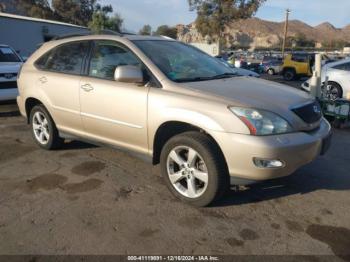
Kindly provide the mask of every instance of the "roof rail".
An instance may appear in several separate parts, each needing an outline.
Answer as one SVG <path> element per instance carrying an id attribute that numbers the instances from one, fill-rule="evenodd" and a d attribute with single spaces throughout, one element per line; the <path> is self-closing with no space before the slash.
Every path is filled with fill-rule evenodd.
<path id="1" fill-rule="evenodd" d="M 102 30 L 98 33 L 95 33 L 91 31 L 89 31 L 85 33 L 81 33 L 67 34 L 59 36 L 54 37 L 52 40 L 60 40 L 69 38 L 73 37 L 77 37 L 93 35 L 95 34 L 100 35 L 110 35 L 123 36 L 123 34 L 112 30 L 104 29 L 106 30 Z"/>
<path id="2" fill-rule="evenodd" d="M 73 37 L 86 36 L 91 34 L 87 33 L 82 33 L 78 34 L 80 33 L 77 33 L 73 34 L 68 34 L 57 36 L 51 39 L 54 40 L 60 40 Z"/>
<path id="3" fill-rule="evenodd" d="M 91 34 L 95 34 L 104 35 L 102 34 L 107 35 L 112 35 L 123 36 L 124 33 L 119 32 L 108 29 L 103 29 L 105 30 L 101 30 L 99 33 L 95 33 L 91 32 Z"/>
<path id="4" fill-rule="evenodd" d="M 128 32 L 121 32 L 122 35 L 138 35 L 136 33 Z"/>

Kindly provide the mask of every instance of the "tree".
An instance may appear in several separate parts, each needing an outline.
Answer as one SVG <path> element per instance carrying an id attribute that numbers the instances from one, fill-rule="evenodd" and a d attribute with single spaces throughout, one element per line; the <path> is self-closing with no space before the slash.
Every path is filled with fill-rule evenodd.
<path id="1" fill-rule="evenodd" d="M 266 0 L 188 0 L 189 5 L 191 11 L 197 11 L 196 27 L 203 37 L 207 36 L 207 35 L 213 38 L 217 38 L 222 39 L 224 32 L 226 26 L 227 26 L 235 20 L 240 19 L 245 19 L 250 17 L 254 15 L 258 9 Z"/>
<path id="2" fill-rule="evenodd" d="M 97 10 L 103 10 L 108 13 L 113 11 L 112 5 L 101 6 L 97 0 L 52 0 L 52 7 L 54 11 L 58 14 L 62 21 L 68 22 L 84 26 L 87 26 L 92 19 L 93 13 Z"/>
<path id="3" fill-rule="evenodd" d="M 123 18 L 119 15 L 121 14 L 115 13 L 113 16 L 109 17 L 108 16 L 107 23 L 105 25 L 105 29 L 111 30 L 117 32 L 121 32 L 121 30 L 123 23 Z"/>
<path id="4" fill-rule="evenodd" d="M 166 25 L 162 25 L 158 27 L 155 33 L 155 35 L 167 36 L 171 38 L 176 39 L 177 37 L 177 29 L 174 27 L 170 27 Z"/>
<path id="5" fill-rule="evenodd" d="M 89 22 L 93 19 L 93 14 L 96 12 L 102 12 L 105 14 L 113 13 L 113 9 L 111 5 L 106 5 L 102 6 L 98 4 L 99 0 L 14 0 L 16 8 L 15 14 L 25 15 L 38 18 L 49 19 L 55 20 L 63 22 L 71 23 L 83 26 L 88 26 Z M 116 17 L 111 17 L 108 21 L 108 27 L 116 28 L 115 27 L 116 24 L 120 23 Z M 118 15 L 119 19 L 121 17 Z"/>
<path id="6" fill-rule="evenodd" d="M 299 32 L 295 34 L 295 36 L 288 37 L 287 40 L 287 46 L 292 47 L 300 48 L 301 47 L 315 47 L 315 41 L 307 38 L 305 34 Z"/>
<path id="7" fill-rule="evenodd" d="M 20 14 L 24 14 L 24 15 L 38 18 L 49 19 L 57 19 L 59 18 L 55 12 L 51 9 L 50 3 L 46 0 L 16 0 L 16 5 L 17 13 Z"/>
<path id="8" fill-rule="evenodd" d="M 112 16 L 108 16 L 109 13 L 113 12 L 113 10 L 111 6 L 104 6 L 106 7 L 97 6 L 97 8 L 94 13 L 93 13 L 91 22 L 89 22 L 88 27 L 94 32 L 98 33 L 106 29 L 118 32 L 120 33 L 123 22 L 123 20 L 119 14 L 115 14 Z"/>
<path id="9" fill-rule="evenodd" d="M 324 48 L 331 49 L 342 49 L 347 46 L 349 45 L 349 43 L 343 40 L 339 39 L 332 39 L 328 41 L 324 41 L 322 44 L 323 49 Z"/>
<path id="10" fill-rule="evenodd" d="M 140 29 L 139 34 L 142 35 L 151 35 L 152 33 L 152 27 L 149 25 L 145 25 Z"/>

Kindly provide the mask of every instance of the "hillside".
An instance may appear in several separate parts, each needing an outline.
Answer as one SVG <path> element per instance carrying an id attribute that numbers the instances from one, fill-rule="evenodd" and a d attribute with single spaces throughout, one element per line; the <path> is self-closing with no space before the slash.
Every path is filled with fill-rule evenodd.
<path id="1" fill-rule="evenodd" d="M 264 20 L 257 18 L 252 18 L 244 20 L 240 20 L 231 24 L 225 31 L 226 38 L 231 45 L 258 47 L 270 47 L 279 45 L 283 36 L 284 22 L 273 22 Z M 350 42 L 350 25 L 340 29 L 327 22 L 314 27 L 311 26 L 298 20 L 291 20 L 289 23 L 289 27 L 288 36 L 294 36 L 298 34 L 304 34 L 308 40 L 313 40 L 318 43 L 329 42 L 330 40 L 337 41 L 341 40 L 343 41 Z M 198 32 L 195 27 L 195 24 L 191 24 L 186 26 L 182 25 L 178 25 L 178 38 L 183 41 L 188 42 L 196 42 L 205 40 Z"/>

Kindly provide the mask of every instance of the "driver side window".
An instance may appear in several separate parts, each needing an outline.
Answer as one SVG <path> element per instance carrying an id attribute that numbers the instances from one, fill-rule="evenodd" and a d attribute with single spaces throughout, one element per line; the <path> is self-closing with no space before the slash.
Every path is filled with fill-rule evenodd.
<path id="1" fill-rule="evenodd" d="M 114 74 L 115 70 L 118 66 L 127 65 L 139 66 L 141 69 L 141 64 L 137 57 L 129 50 L 124 47 L 113 41 L 96 41 L 93 50 L 90 62 L 89 71 L 89 76 L 109 80 L 114 80 Z"/>

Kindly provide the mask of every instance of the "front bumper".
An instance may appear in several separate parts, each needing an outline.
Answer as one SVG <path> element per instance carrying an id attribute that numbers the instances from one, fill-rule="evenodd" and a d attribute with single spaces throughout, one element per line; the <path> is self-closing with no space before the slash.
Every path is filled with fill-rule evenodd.
<path id="1" fill-rule="evenodd" d="M 25 108 L 25 104 L 21 96 L 17 96 L 16 101 L 17 99 L 17 104 L 21 115 L 27 118 Z"/>
<path id="2" fill-rule="evenodd" d="M 324 119 L 322 119 L 320 126 L 316 131 L 310 132 L 300 132 L 287 134 L 268 136 L 255 136 L 229 133 L 215 132 L 212 134 L 214 138 L 218 143 L 225 157 L 227 163 L 232 184 L 248 184 L 260 181 L 281 177 L 290 175 L 299 168 L 311 162 L 321 154 L 322 149 L 327 150 L 328 146 L 323 144 L 327 141 L 331 134 L 331 125 Z M 255 165 L 253 161 L 254 158 L 267 159 L 274 159 L 282 161 L 284 165 L 278 168 L 260 168 Z"/>
<path id="3" fill-rule="evenodd" d="M 11 89 L 0 89 L 0 101 L 4 101 L 15 100 L 18 94 L 18 89 L 14 88 L 9 88 Z"/>

